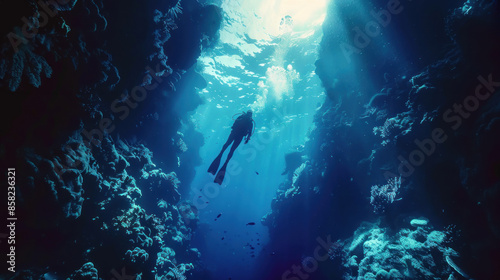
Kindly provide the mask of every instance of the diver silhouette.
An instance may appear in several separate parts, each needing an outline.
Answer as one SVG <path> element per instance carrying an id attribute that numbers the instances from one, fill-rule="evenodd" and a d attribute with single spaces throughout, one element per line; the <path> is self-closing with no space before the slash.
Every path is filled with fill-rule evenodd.
<path id="1" fill-rule="evenodd" d="M 253 132 L 253 126 L 252 111 L 248 110 L 246 113 L 242 113 L 235 121 L 232 126 L 230 135 L 229 136 L 221 151 L 209 167 L 208 172 L 214 175 L 217 173 L 216 178 L 215 176 L 214 182 L 221 185 L 224 179 L 226 168 L 228 163 L 232 157 L 235 150 L 240 144 L 245 136 L 246 136 L 245 144 L 247 144 Z M 221 159 L 225 150 L 228 148 L 231 143 L 233 143 L 230 150 L 226 160 L 221 169 L 217 172 L 220 164 Z"/>

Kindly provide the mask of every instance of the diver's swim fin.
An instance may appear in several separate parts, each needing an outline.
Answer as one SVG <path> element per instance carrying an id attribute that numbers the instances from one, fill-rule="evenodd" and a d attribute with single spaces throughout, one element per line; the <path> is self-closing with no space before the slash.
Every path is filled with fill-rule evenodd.
<path id="1" fill-rule="evenodd" d="M 221 156 L 217 156 L 217 158 L 213 161 L 208 170 L 208 172 L 214 175 L 216 174 L 220 164 Z"/>
<path id="2" fill-rule="evenodd" d="M 222 185 L 223 180 L 224 180 L 226 169 L 226 165 L 223 165 L 222 167 L 217 174 L 214 180 L 214 182 L 220 185 Z"/>

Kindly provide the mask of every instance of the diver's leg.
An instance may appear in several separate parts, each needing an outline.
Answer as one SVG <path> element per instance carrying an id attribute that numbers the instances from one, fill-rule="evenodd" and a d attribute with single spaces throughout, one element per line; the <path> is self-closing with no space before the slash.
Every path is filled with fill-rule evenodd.
<path id="1" fill-rule="evenodd" d="M 215 178 L 214 182 L 219 184 L 221 185 L 224 179 L 227 165 L 229 161 L 232 157 L 234 153 L 234 152 L 241 142 L 243 138 L 238 136 L 236 137 L 235 137 L 229 153 L 227 158 L 224 164 L 218 172 Z"/>
<path id="2" fill-rule="evenodd" d="M 225 144 L 224 144 L 222 149 L 218 156 L 217 156 L 211 164 L 208 170 L 206 171 L 214 175 L 216 174 L 219 167 L 222 156 L 224 152 L 228 147 L 234 140 L 234 135 L 235 134 L 231 133 L 228 138 L 228 139 Z"/>
<path id="3" fill-rule="evenodd" d="M 218 156 L 218 157 L 222 157 L 222 156 L 224 152 L 234 140 L 235 137 L 234 136 L 233 132 L 231 132 L 225 144 L 224 144 L 222 149 L 219 155 Z"/>
<path id="4" fill-rule="evenodd" d="M 238 146 L 239 146 L 242 141 L 243 137 L 236 137 L 231 147 L 230 151 L 228 155 L 225 164 L 224 162 L 224 167 L 227 166 L 227 165 L 229 161 L 232 157 L 234 153 L 234 152 Z"/>

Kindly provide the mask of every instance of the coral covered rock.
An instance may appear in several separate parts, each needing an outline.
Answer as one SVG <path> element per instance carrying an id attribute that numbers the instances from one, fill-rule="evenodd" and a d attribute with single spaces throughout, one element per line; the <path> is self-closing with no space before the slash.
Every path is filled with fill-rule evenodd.
<path id="1" fill-rule="evenodd" d="M 429 228 L 419 227 L 413 230 L 404 228 L 395 234 L 390 234 L 388 229 L 380 228 L 378 224 L 363 223 L 354 234 L 353 238 L 347 242 L 345 248 L 344 265 L 348 271 L 345 275 L 345 279 L 441 279 L 448 278 L 453 271 L 444 258 L 451 256 L 458 256 L 457 252 L 451 248 L 447 247 L 447 236 L 444 232 L 432 230 Z"/>

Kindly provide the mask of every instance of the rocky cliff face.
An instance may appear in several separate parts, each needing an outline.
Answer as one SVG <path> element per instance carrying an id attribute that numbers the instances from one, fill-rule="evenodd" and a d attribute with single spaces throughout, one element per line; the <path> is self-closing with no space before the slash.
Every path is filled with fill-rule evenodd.
<path id="1" fill-rule="evenodd" d="M 340 1 L 329 10 L 316 72 L 322 79 L 328 98 L 318 112 L 299 167 L 289 174 L 272 203 L 272 211 L 263 218 L 263 223 L 269 226 L 272 240 L 268 249 L 291 257 L 263 257 L 270 275 L 279 277 L 295 262 L 300 262 L 304 253 L 313 250 L 316 243 L 315 238 L 331 235 L 333 241 L 351 236 L 358 225 L 368 217 L 382 217 L 382 227 L 397 231 L 407 226 L 409 218 L 416 215 L 432 216 L 434 225 L 443 228 L 451 223 L 461 230 L 462 244 L 455 244 L 468 271 L 482 279 L 496 278 L 500 273 L 492 261 L 498 258 L 498 210 L 493 201 L 498 201 L 499 175 L 497 149 L 492 146 L 499 141 L 498 118 L 498 90 L 500 86 L 500 68 L 498 25 L 499 7 L 497 1 L 467 1 L 458 6 L 450 1 L 409 3 L 402 4 L 384 30 L 384 39 L 399 38 L 398 45 L 408 41 L 408 51 L 386 56 L 388 45 L 383 43 L 381 37 L 373 37 L 361 52 L 346 53 L 341 46 L 345 39 L 334 26 L 341 24 L 346 26 L 352 47 L 358 47 L 355 26 L 365 26 L 355 15 L 350 3 Z M 319 262 L 318 274 L 310 274 L 314 278 L 326 275 L 340 277 L 346 272 L 327 262 Z M 419 20 L 420 14 L 414 10 L 429 11 L 428 7 L 434 7 L 433 14 L 426 13 L 426 21 Z M 402 67 L 405 58 L 416 63 L 408 67 Z M 384 10 L 367 5 L 366 9 L 380 13 Z M 425 46 L 431 47 L 424 52 L 417 52 Z"/>
<path id="2" fill-rule="evenodd" d="M 120 276 L 140 276 L 144 279 L 183 279 L 188 275 L 196 275 L 199 252 L 190 246 L 190 237 L 197 222 L 197 209 L 188 202 L 182 200 L 182 183 L 188 183 L 199 161 L 197 150 L 202 144 L 201 136 L 194 129 L 187 115 L 201 102 L 194 89 L 206 86 L 203 78 L 191 69 L 202 49 L 214 45 L 221 20 L 221 13 L 218 7 L 200 4 L 197 0 L 108 3 L 99 0 L 45 1 L 4 1 L 2 12 L 2 34 L 6 34 L 0 46 L 0 86 L 4 95 L 2 112 L 9 112 L 6 125 L 1 128 L 2 140 L 0 152 L 8 165 L 15 166 L 19 175 L 17 187 L 17 212 L 22 222 L 18 228 L 18 263 L 16 278 L 27 279 L 53 276 L 59 279 L 110 279 Z M 191 107 L 175 106 L 183 98 L 192 98 Z M 141 142 L 133 136 L 140 134 Z"/>

